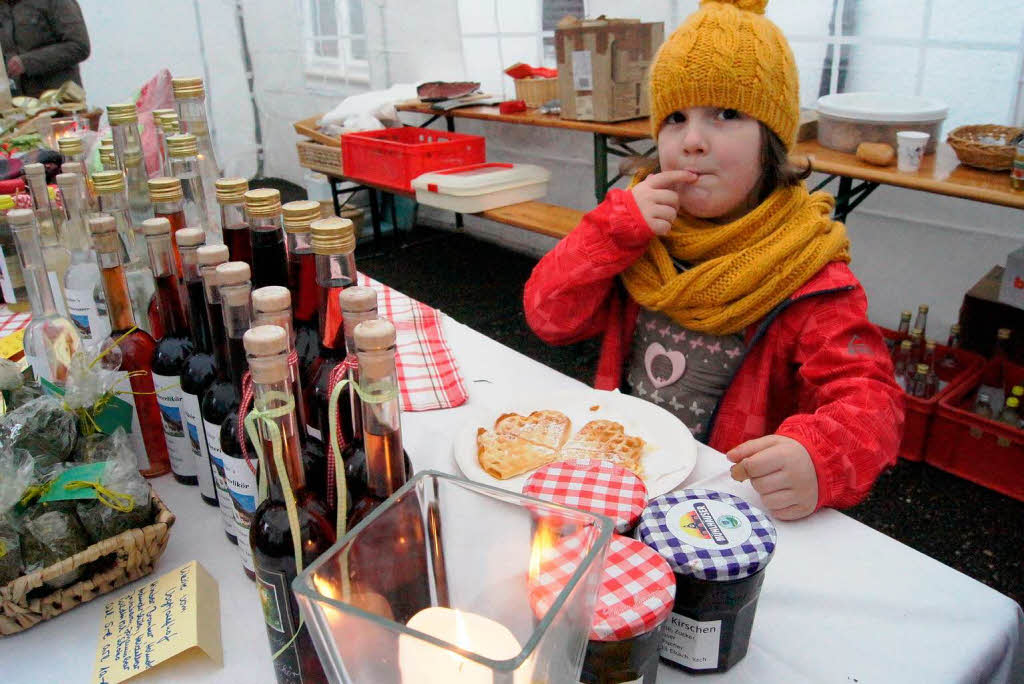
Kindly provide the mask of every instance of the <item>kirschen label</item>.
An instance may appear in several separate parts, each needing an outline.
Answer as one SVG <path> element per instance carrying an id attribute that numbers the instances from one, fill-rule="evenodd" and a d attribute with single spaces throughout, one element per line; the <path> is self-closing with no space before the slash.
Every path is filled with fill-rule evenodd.
<path id="1" fill-rule="evenodd" d="M 219 505 L 225 530 L 231 536 L 237 538 L 238 532 L 235 522 L 234 506 L 226 482 L 224 464 L 224 454 L 220 446 L 220 440 L 221 426 L 204 419 L 209 457 L 213 468 L 213 478 L 217 493 Z"/>
<path id="2" fill-rule="evenodd" d="M 182 414 L 182 394 L 179 376 L 169 376 L 153 373 L 154 386 L 163 426 L 171 468 L 175 474 L 181 477 L 195 477 L 197 473 L 194 455 L 186 437 L 184 421 Z"/>
<path id="3" fill-rule="evenodd" d="M 661 657 L 695 670 L 718 668 L 720 642 L 722 630 L 722 620 L 699 621 L 673 612 L 664 624 L 662 640 L 659 653 Z"/>
<path id="4" fill-rule="evenodd" d="M 199 396 L 182 391 L 182 415 L 184 420 L 186 435 L 195 464 L 198 483 L 202 496 L 208 499 L 216 499 L 216 491 L 207 446 L 205 427 L 201 417 Z"/>
<path id="5" fill-rule="evenodd" d="M 689 545 L 703 549 L 719 549 L 739 546 L 748 540 L 752 532 L 751 524 L 744 513 L 728 503 L 711 499 L 690 499 L 677 504 L 670 509 L 666 516 L 666 523 L 670 532 L 680 540 Z"/>

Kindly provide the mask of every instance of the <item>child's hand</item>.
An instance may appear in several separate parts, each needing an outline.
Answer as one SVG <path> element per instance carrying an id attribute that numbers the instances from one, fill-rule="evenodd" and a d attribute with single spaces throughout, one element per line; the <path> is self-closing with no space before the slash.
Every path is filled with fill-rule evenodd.
<path id="1" fill-rule="evenodd" d="M 751 485 L 761 495 L 764 506 L 776 517 L 782 520 L 794 520 L 807 516 L 815 510 L 818 498 L 818 486 L 815 468 L 808 452 L 800 443 L 791 438 L 778 435 L 769 435 L 742 443 L 725 454 L 729 460 L 737 464 L 733 469 L 734 478 L 740 480 L 747 479 L 738 475 L 745 473 L 751 480 Z"/>
<path id="2" fill-rule="evenodd" d="M 667 235 L 679 209 L 678 185 L 695 182 L 699 177 L 691 171 L 675 170 L 651 174 L 631 189 L 635 201 L 649 228 L 657 235 Z"/>

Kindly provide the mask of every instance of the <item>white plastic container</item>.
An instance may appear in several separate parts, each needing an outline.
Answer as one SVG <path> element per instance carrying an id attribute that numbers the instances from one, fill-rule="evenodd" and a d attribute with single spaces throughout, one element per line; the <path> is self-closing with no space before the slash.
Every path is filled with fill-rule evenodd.
<path id="1" fill-rule="evenodd" d="M 879 142 L 888 144 L 897 149 L 897 131 L 918 131 L 930 135 L 924 154 L 933 154 L 940 137 L 941 126 L 948 113 L 948 106 L 938 101 L 924 97 L 878 92 L 854 92 L 824 96 L 818 99 L 817 108 L 819 113 L 818 140 L 823 147 L 843 152 L 854 153 L 861 142 Z"/>
<path id="2" fill-rule="evenodd" d="M 523 164 L 499 163 L 483 163 L 424 173 L 412 180 L 412 186 L 416 193 L 416 201 L 425 205 L 462 213 L 474 213 L 540 198 L 546 194 L 551 172 L 539 166 Z"/>

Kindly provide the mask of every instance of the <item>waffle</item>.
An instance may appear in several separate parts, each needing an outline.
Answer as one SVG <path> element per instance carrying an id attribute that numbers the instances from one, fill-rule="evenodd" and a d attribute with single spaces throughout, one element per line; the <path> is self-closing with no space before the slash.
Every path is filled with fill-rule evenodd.
<path id="1" fill-rule="evenodd" d="M 646 442 L 638 437 L 626 434 L 621 424 L 610 420 L 595 420 L 587 423 L 561 448 L 560 458 L 567 459 L 587 458 L 611 461 L 632 471 L 639 477 L 643 476 L 640 462 Z"/>
<path id="2" fill-rule="evenodd" d="M 493 477 L 502 480 L 530 471 L 557 459 L 560 455 L 557 450 L 530 442 L 518 436 L 489 431 L 484 428 L 478 428 L 477 437 L 478 460 L 483 470 Z"/>
<path id="3" fill-rule="evenodd" d="M 569 437 L 571 425 L 569 418 L 559 411 L 549 410 L 539 410 L 524 416 L 514 413 L 503 414 L 496 420 L 494 429 L 497 433 L 520 438 L 533 444 L 556 450 L 560 449 L 565 443 Z"/>

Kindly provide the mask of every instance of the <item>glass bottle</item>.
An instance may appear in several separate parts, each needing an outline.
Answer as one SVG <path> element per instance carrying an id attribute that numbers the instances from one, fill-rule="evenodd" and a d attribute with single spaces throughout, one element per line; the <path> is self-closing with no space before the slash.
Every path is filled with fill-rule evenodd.
<path id="1" fill-rule="evenodd" d="M 1005 360 L 1009 360 L 1009 349 L 1011 334 L 1011 330 L 1007 328 L 1000 328 L 997 332 L 996 342 L 992 354 L 992 359 Z"/>
<path id="2" fill-rule="evenodd" d="M 108 105 L 107 112 L 110 125 L 114 151 L 120 168 L 124 171 L 129 206 L 133 221 L 137 224 L 152 216 L 147 183 L 148 175 L 145 167 L 142 143 L 138 123 L 138 113 L 134 103 Z"/>
<path id="3" fill-rule="evenodd" d="M 195 351 L 189 333 L 189 324 L 172 247 L 171 224 L 167 219 L 157 217 L 143 222 L 152 269 L 156 280 L 156 296 L 159 302 L 158 308 L 164 334 L 155 347 L 151 364 L 172 473 L 177 481 L 189 485 L 197 484 L 195 461 L 186 433 L 182 409 L 183 403 L 181 376 L 188 358 Z"/>
<path id="4" fill-rule="evenodd" d="M 216 181 L 216 196 L 219 207 L 219 213 L 224 242 L 228 246 L 231 260 L 247 262 L 252 269 L 252 246 L 248 223 L 244 209 L 244 196 L 248 189 L 248 181 L 243 178 L 223 178 Z"/>
<path id="5" fill-rule="evenodd" d="M 98 147 L 98 156 L 102 169 L 107 171 L 114 170 L 120 170 L 116 155 L 114 151 L 113 142 L 111 138 L 103 138 Z"/>
<path id="6" fill-rule="evenodd" d="M 176 242 L 176 235 L 177 231 L 187 227 L 183 204 L 184 197 L 180 179 L 173 177 L 157 177 L 148 180 L 148 188 L 154 216 L 167 219 L 171 225 L 171 236 L 177 265 L 180 272 L 180 256 Z"/>
<path id="7" fill-rule="evenodd" d="M 86 230 L 85 222 L 88 213 L 82 176 L 75 173 L 61 173 L 56 179 L 61 194 L 64 213 L 64 231 L 65 242 L 70 252 L 70 265 L 65 275 L 64 288 L 69 318 L 75 325 L 83 340 L 104 340 L 110 335 L 109 322 L 104 304 L 102 315 L 93 295 L 99 286 L 99 271 Z"/>
<path id="8" fill-rule="evenodd" d="M 155 293 L 155 286 L 146 251 L 144 235 L 141 234 L 141 224 L 134 224 L 129 210 L 123 172 L 119 170 L 99 171 L 92 176 L 98 199 L 101 213 L 113 217 L 125 253 L 122 255 L 124 274 L 128 283 L 134 317 L 140 328 L 151 334 L 159 329 L 159 320 L 151 315 L 150 305 Z"/>
<path id="9" fill-rule="evenodd" d="M 225 483 L 231 500 L 239 549 L 246 574 L 254 578 L 249 541 L 249 528 L 257 503 L 257 478 L 251 466 L 242 456 L 241 446 L 237 444 L 237 422 L 229 421 L 226 415 L 220 433 L 220 448 L 217 456 L 223 464 Z M 222 301 L 231 381 L 237 396 L 241 399 L 243 374 L 249 369 L 243 341 L 244 335 L 251 325 L 252 318 L 250 270 L 244 262 L 229 262 L 218 267 L 218 277 Z M 236 408 L 230 412 L 237 416 L 237 401 Z"/>
<path id="10" fill-rule="evenodd" d="M 171 175 L 180 180 L 183 194 L 183 206 L 186 222 L 190 226 L 203 228 L 206 233 L 208 242 L 222 242 L 219 226 L 215 225 L 208 210 L 203 183 L 200 174 L 197 156 L 197 144 L 195 136 L 188 134 L 177 134 L 165 138 L 170 159 Z"/>
<path id="11" fill-rule="evenodd" d="M 62 163 L 73 162 L 86 162 L 86 157 L 84 147 L 81 137 L 77 135 L 72 134 L 61 137 L 57 142 L 58 150 L 62 158 Z"/>
<path id="12" fill-rule="evenodd" d="M 902 341 L 909 338 L 912 313 L 908 310 L 901 311 L 900 321 L 897 330 L 896 337 L 892 345 L 893 349 L 898 349 Z"/>
<path id="13" fill-rule="evenodd" d="M 912 347 L 912 343 L 908 340 L 903 340 L 899 346 L 894 363 L 894 370 L 896 381 L 904 391 L 909 391 L 908 376 L 908 371 L 913 368 L 911 363 Z"/>
<path id="14" fill-rule="evenodd" d="M 102 215 L 91 218 L 88 223 L 97 257 L 111 325 L 111 336 L 104 345 L 104 349 L 116 343 L 121 352 L 121 361 L 118 369 L 122 374 L 121 386 L 126 392 L 116 396 L 131 406 L 132 421 L 128 440 L 137 456 L 140 473 L 147 478 L 167 473 L 170 469 L 168 453 L 155 392 L 151 363 L 156 343 L 148 333 L 136 327 L 126 276 L 121 263 L 123 247 L 114 217 Z M 104 359 L 111 359 L 109 353 Z"/>
<path id="15" fill-rule="evenodd" d="M 378 303 L 376 291 L 371 287 L 353 286 L 343 290 L 339 295 L 340 306 L 342 311 L 346 350 L 348 355 L 355 356 L 357 351 L 355 340 L 355 328 L 362 322 L 378 319 Z M 347 418 L 352 424 L 353 443 L 361 443 L 363 439 L 362 402 L 354 387 L 350 385 L 339 397 L 338 407 L 340 423 L 344 424 Z M 347 481 L 352 482 L 354 486 L 358 485 L 355 469 L 358 460 L 350 457 L 357 450 L 353 449 L 343 449 L 343 459 L 345 464 Z M 358 367 L 348 370 L 348 379 L 353 383 L 363 382 Z M 335 492 L 331 492 L 329 500 L 333 504 Z"/>
<path id="16" fill-rule="evenodd" d="M 256 509 L 251 528 L 251 542 L 257 581 L 266 619 L 271 651 L 285 650 L 273 661 L 278 682 L 325 682 L 326 678 L 309 634 L 308 625 L 299 626 L 299 611 L 290 586 L 298 573 L 323 553 L 335 540 L 334 528 L 315 494 L 309 489 L 302 465 L 297 416 L 293 409 L 273 420 L 279 433 L 280 457 L 286 472 L 280 473 L 277 468 L 270 429 L 260 420 L 260 438 L 269 496 Z M 286 333 L 277 326 L 259 326 L 246 332 L 245 343 L 253 379 L 255 408 L 266 411 L 282 408 L 292 404 Z M 299 541 L 295 544 L 284 495 L 285 485 L 291 489 L 297 514 Z M 295 548 L 301 549 L 301 559 L 296 559 Z"/>
<path id="17" fill-rule="evenodd" d="M 1004 407 L 1000 413 L 999 420 L 1004 423 L 1012 426 L 1016 428 L 1018 424 L 1018 418 L 1020 399 L 1012 396 L 1006 399 Z"/>
<path id="18" fill-rule="evenodd" d="M 31 309 L 16 245 L 6 217 L 7 213 L 15 208 L 13 199 L 9 196 L 0 196 L 0 211 L 4 212 L 0 220 L 0 286 L 5 304 L 12 311 L 21 313 Z"/>
<path id="19" fill-rule="evenodd" d="M 919 305 L 917 315 L 912 329 L 918 329 L 921 331 L 922 339 L 926 339 L 926 332 L 927 319 L 929 308 L 927 305 Z"/>
<path id="20" fill-rule="evenodd" d="M 398 379 L 395 361 L 396 332 L 393 324 L 384 318 L 363 322 L 356 326 L 354 334 L 362 391 L 371 398 L 362 402 L 363 441 L 352 443 L 350 458 L 344 459 L 352 464 L 352 478 L 348 479 L 352 500 L 352 508 L 348 518 L 348 530 L 355 526 L 403 485 L 412 475 L 412 467 L 402 445 Z"/>
<path id="21" fill-rule="evenodd" d="M 960 370 L 960 364 L 957 358 L 955 351 L 961 348 L 961 330 L 959 324 L 955 324 L 950 327 L 950 331 L 945 354 L 938 365 L 937 372 L 941 380 L 945 382 L 951 381 Z"/>
<path id="22" fill-rule="evenodd" d="M 224 297 L 224 287 L 243 285 L 250 283 L 250 273 L 247 265 L 241 262 L 227 262 L 219 264 L 211 277 L 204 272 L 204 284 L 208 289 L 210 279 L 215 283 L 217 303 L 212 305 L 207 294 L 211 323 L 215 314 L 220 315 L 220 329 L 212 325 L 215 348 L 218 352 L 218 376 L 204 395 L 201 405 L 201 413 L 206 433 L 209 457 L 212 465 L 218 501 L 226 534 L 232 543 L 238 543 L 238 533 L 233 505 L 225 477 L 224 455 L 221 446 L 221 431 L 226 417 L 232 413 L 237 413 L 240 397 L 239 392 L 232 380 L 231 359 L 226 331 L 228 312 Z M 222 340 L 222 346 L 218 344 Z"/>
<path id="23" fill-rule="evenodd" d="M 161 174 L 169 176 L 173 175 L 170 163 L 170 155 L 167 146 L 166 139 L 171 136 L 181 133 L 178 117 L 176 112 L 171 112 L 162 116 L 160 123 L 164 138 L 163 143 L 163 149 L 165 156 Z"/>
<path id="24" fill-rule="evenodd" d="M 328 438 L 328 404 L 330 392 L 330 377 L 336 365 L 344 360 L 346 355 L 343 320 L 339 297 L 341 291 L 356 284 L 355 239 L 354 226 L 350 220 L 333 217 L 311 222 L 311 243 L 315 254 L 319 300 L 318 320 L 320 336 L 320 355 L 311 369 L 311 381 L 307 385 L 312 388 L 312 398 L 307 404 L 307 430 L 309 435 L 323 442 Z M 352 441 L 354 433 L 350 418 L 343 411 L 340 417 L 342 435 L 346 442 Z"/>
<path id="25" fill-rule="evenodd" d="M 927 366 L 922 363 L 917 364 L 913 380 L 911 393 L 913 397 L 922 398 L 927 398 L 926 394 L 927 390 Z"/>
<path id="26" fill-rule="evenodd" d="M 299 363 L 303 378 L 308 381 L 315 361 L 319 354 L 319 331 L 317 323 L 320 295 L 316 277 L 316 261 L 311 242 L 310 224 L 321 217 L 320 203 L 315 201 L 288 202 L 281 207 L 287 245 L 287 258 L 288 286 L 294 295 L 295 348 L 299 357 Z M 300 420 L 305 417 L 300 412 Z"/>
<path id="27" fill-rule="evenodd" d="M 193 447 L 197 460 L 200 494 L 207 504 L 218 506 L 218 497 L 209 448 L 209 437 L 202 414 L 201 405 L 207 393 L 217 380 L 227 378 L 226 344 L 219 290 L 216 277 L 216 267 L 228 261 L 228 251 L 225 245 L 205 245 L 195 250 L 203 299 L 194 310 L 203 312 L 203 318 L 210 331 L 210 343 L 213 362 L 212 372 L 206 373 L 198 362 L 194 376 L 187 365 L 182 387 L 185 394 L 185 413 L 190 429 L 190 437 L 195 432 L 195 443 Z M 182 246 L 183 262 L 187 287 L 191 284 L 190 277 L 191 251 L 185 247 L 187 240 L 182 241 L 179 235 Z M 190 287 L 190 302 L 194 301 Z"/>
<path id="28" fill-rule="evenodd" d="M 279 191 L 267 187 L 246 191 L 244 195 L 246 217 L 250 230 L 250 237 L 252 246 L 253 282 L 256 288 L 272 285 L 288 286 L 286 246 L 282 226 L 282 212 Z"/>
<path id="29" fill-rule="evenodd" d="M 91 213 L 98 210 L 93 189 L 89 177 L 83 140 L 77 135 L 68 135 L 58 139 L 58 148 L 63 159 L 61 169 L 62 173 L 78 173 L 86 189 L 85 195 L 86 205 Z"/>
<path id="30" fill-rule="evenodd" d="M 924 340 L 922 332 L 920 328 L 913 328 L 910 336 L 911 346 L 911 360 L 914 365 L 920 363 L 924 352 Z"/>
<path id="31" fill-rule="evenodd" d="M 151 111 L 153 123 L 154 133 L 157 140 L 159 152 L 160 168 L 159 175 L 169 175 L 167 168 L 168 158 L 166 144 L 166 135 L 162 119 L 166 114 L 174 114 L 176 118 L 176 113 L 174 109 L 155 109 Z"/>
<path id="32" fill-rule="evenodd" d="M 67 316 L 66 302 L 63 286 L 67 270 L 70 265 L 70 253 L 64 244 L 61 232 L 64 213 L 57 211 L 55 201 L 51 198 L 46 181 L 44 164 L 39 163 L 25 164 L 25 179 L 32 196 L 36 221 L 39 228 L 39 238 L 47 273 L 57 309 L 61 315 Z"/>
<path id="33" fill-rule="evenodd" d="M 36 378 L 61 386 L 65 383 L 71 355 L 81 347 L 80 337 L 74 325 L 64 316 L 59 313 L 55 305 L 39 241 L 38 229 L 34 213 L 26 209 L 16 209 L 9 212 L 7 218 L 18 247 L 18 253 L 32 311 L 32 319 L 25 329 L 23 343 L 25 356 Z"/>
<path id="34" fill-rule="evenodd" d="M 199 170 L 205 191 L 206 209 L 211 218 L 216 216 L 217 210 L 214 182 L 223 175 L 216 157 L 212 139 L 210 135 L 205 100 L 205 88 L 201 78 L 190 77 L 188 78 L 173 78 L 172 83 L 178 120 L 181 132 L 194 135 L 197 141 Z"/>
<path id="35" fill-rule="evenodd" d="M 977 396 L 974 408 L 974 413 L 982 418 L 993 419 L 993 411 L 989 394 L 986 392 L 979 392 Z"/>

